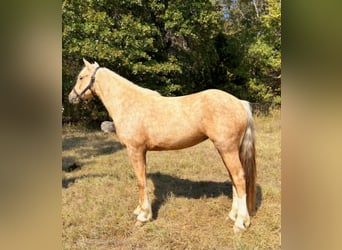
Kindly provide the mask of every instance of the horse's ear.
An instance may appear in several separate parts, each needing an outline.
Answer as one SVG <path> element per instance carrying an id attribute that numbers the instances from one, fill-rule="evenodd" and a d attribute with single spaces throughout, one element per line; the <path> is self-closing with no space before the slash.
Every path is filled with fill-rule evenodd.
<path id="1" fill-rule="evenodd" d="M 99 67 L 98 63 L 95 61 L 94 64 L 96 67 Z"/>
<path id="2" fill-rule="evenodd" d="M 89 69 L 91 68 L 91 65 L 87 60 L 83 58 L 83 61 L 86 67 Z"/>

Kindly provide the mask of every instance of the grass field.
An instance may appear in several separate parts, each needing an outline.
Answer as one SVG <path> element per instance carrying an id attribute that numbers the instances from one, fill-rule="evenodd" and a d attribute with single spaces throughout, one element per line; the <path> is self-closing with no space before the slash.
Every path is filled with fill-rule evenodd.
<path id="1" fill-rule="evenodd" d="M 138 201 L 138 190 L 133 170 L 129 164 L 125 148 L 121 146 L 115 134 L 105 134 L 100 131 L 88 131 L 69 126 L 63 127 L 63 140 L 62 165 L 63 169 L 62 192 L 62 231 L 63 249 L 281 249 L 281 179 L 280 156 L 281 151 L 280 122 L 280 112 L 276 111 L 267 117 L 259 116 L 255 118 L 256 135 L 257 165 L 258 170 L 257 189 L 258 210 L 255 216 L 251 218 L 251 227 L 241 235 L 233 235 L 233 222 L 226 219 L 232 203 L 231 183 L 222 161 L 209 140 L 193 147 L 176 151 L 148 152 L 147 157 L 149 190 L 154 216 L 154 220 L 141 227 L 135 227 L 133 213 Z M 77 168 L 70 172 L 70 166 Z"/>

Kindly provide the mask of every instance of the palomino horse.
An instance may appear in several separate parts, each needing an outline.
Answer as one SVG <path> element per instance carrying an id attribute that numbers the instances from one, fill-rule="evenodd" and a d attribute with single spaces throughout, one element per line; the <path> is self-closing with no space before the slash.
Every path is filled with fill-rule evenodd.
<path id="1" fill-rule="evenodd" d="M 92 64 L 84 60 L 85 66 L 80 72 L 75 86 L 69 95 L 69 101 L 76 104 L 81 100 L 87 100 L 96 95 L 101 99 L 104 105 L 115 122 L 116 133 L 120 140 L 126 147 L 137 178 L 139 190 L 139 203 L 134 213 L 137 217 L 137 223 L 145 222 L 152 219 L 152 212 L 146 182 L 146 151 L 151 150 L 170 150 L 186 148 L 199 143 L 209 138 L 213 143 L 221 156 L 233 183 L 233 197 L 232 208 L 228 215 L 234 222 L 234 231 L 246 229 L 250 224 L 250 214 L 255 212 L 256 174 L 253 120 L 249 103 L 241 100 L 223 91 L 212 89 L 189 95 L 178 97 L 165 97 L 156 92 L 136 85 L 110 70 L 99 66 L 96 62 Z"/>

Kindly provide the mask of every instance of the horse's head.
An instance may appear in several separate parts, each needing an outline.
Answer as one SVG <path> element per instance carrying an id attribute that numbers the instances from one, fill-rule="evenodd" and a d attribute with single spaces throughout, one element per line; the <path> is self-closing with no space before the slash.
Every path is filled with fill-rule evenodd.
<path id="1" fill-rule="evenodd" d="M 79 103 L 80 100 L 88 100 L 92 98 L 94 96 L 93 85 L 95 81 L 95 76 L 96 72 L 99 68 L 99 66 L 96 62 L 93 64 L 89 63 L 87 60 L 83 59 L 85 66 L 81 71 L 78 76 L 76 83 L 69 95 L 69 102 L 74 104 Z"/>

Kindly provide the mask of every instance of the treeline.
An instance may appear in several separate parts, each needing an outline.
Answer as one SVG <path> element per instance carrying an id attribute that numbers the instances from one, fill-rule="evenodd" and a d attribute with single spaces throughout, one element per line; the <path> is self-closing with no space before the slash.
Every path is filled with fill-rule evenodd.
<path id="1" fill-rule="evenodd" d="M 67 103 L 67 96 L 75 82 L 77 75 L 83 66 L 82 58 L 93 61 L 114 71 L 141 86 L 156 90 L 167 96 L 183 95 L 211 88 L 222 89 L 239 97 L 264 106 L 265 110 L 280 105 L 281 61 L 281 27 L 280 0 L 223 0 L 219 1 L 199 0 L 122 0 L 118 1 L 100 0 L 64 0 L 62 6 L 63 32 L 62 40 L 63 64 L 63 121 L 96 120 L 107 119 L 107 113 L 98 99 L 76 108 Z"/>

